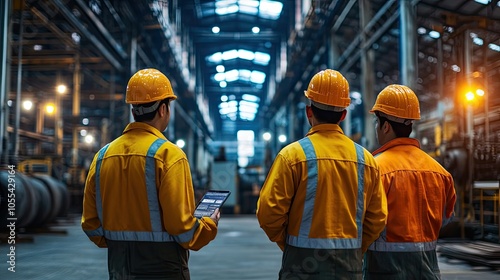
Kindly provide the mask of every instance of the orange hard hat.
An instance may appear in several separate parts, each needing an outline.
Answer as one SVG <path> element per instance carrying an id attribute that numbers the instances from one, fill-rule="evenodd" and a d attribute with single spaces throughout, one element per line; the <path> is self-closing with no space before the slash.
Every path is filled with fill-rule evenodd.
<path id="1" fill-rule="evenodd" d="M 312 78 L 309 84 L 308 89 L 304 92 L 306 97 L 315 105 L 319 105 L 318 107 L 321 109 L 335 111 L 341 111 L 350 105 L 349 89 L 349 85 L 347 81 L 340 72 L 330 69 L 326 69 L 315 74 Z"/>
<path id="2" fill-rule="evenodd" d="M 376 111 L 380 112 L 392 118 L 391 120 L 402 123 L 406 120 L 420 120 L 420 110 L 418 98 L 415 94 L 408 86 L 393 84 L 384 88 L 378 95 L 375 103 L 370 111 L 372 114 Z"/>
<path id="3" fill-rule="evenodd" d="M 174 99 L 178 98 L 174 93 L 169 79 L 157 69 L 150 68 L 140 70 L 131 77 L 128 83 L 126 91 L 126 103 L 134 105 L 148 103 L 169 98 Z"/>

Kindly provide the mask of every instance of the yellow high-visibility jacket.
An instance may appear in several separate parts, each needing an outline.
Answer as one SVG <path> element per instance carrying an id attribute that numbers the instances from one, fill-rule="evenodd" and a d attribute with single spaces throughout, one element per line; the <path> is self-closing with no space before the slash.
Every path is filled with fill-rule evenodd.
<path id="1" fill-rule="evenodd" d="M 135 122 L 128 125 L 121 136 L 104 147 L 96 154 L 90 167 L 85 188 L 81 226 L 90 239 L 99 247 L 106 247 L 106 240 L 139 242 L 143 241 L 154 242 L 177 242 L 185 249 L 198 250 L 215 238 L 218 226 L 208 217 L 198 219 L 193 216 L 195 205 L 194 191 L 188 161 L 183 151 L 164 137 L 162 133 L 155 128 L 145 123 Z"/>
<path id="2" fill-rule="evenodd" d="M 277 156 L 270 170 L 259 197 L 257 215 L 260 225 L 271 241 L 276 242 L 283 251 L 285 244 L 303 248 L 334 249 L 366 249 L 378 236 L 384 228 L 387 214 L 387 206 L 383 188 L 380 180 L 378 167 L 372 155 L 365 149 L 344 135 L 342 129 L 337 124 L 321 124 L 311 128 L 306 137 L 283 148 Z"/>
<path id="3" fill-rule="evenodd" d="M 395 138 L 373 152 L 380 168 L 382 181 L 387 197 L 389 211 L 386 228 L 382 233 L 379 239 L 370 246 L 369 250 L 389 252 L 408 252 L 427 251 L 435 249 L 440 229 L 445 224 L 452 218 L 456 197 L 453 179 L 450 173 L 443 168 L 437 161 L 421 150 L 418 140 L 410 138 Z"/>

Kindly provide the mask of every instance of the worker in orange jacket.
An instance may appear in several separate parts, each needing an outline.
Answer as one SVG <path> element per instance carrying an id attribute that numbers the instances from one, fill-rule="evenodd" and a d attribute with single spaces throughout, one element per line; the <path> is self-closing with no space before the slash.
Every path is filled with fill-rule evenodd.
<path id="1" fill-rule="evenodd" d="M 275 158 L 261 191 L 258 203 L 257 215 L 260 225 L 271 241 L 276 242 L 283 252 L 282 265 L 278 279 L 362 279 L 362 254 L 384 229 L 387 213 L 386 197 L 380 180 L 378 167 L 372 155 L 366 150 L 344 135 L 339 123 L 346 115 L 346 108 L 350 103 L 348 82 L 338 71 L 327 69 L 314 75 L 304 95 L 311 101 L 306 107 L 306 114 L 312 127 L 306 137 L 283 148 Z"/>
<path id="2" fill-rule="evenodd" d="M 436 252 L 436 244 L 441 227 L 452 218 L 456 199 L 453 179 L 451 175 L 436 161 L 420 149 L 418 140 L 409 138 L 412 128 L 413 121 L 420 119 L 419 102 L 414 92 L 408 87 L 401 85 L 389 85 L 380 92 L 374 105 L 370 112 L 376 114 L 376 122 L 375 129 L 380 148 L 373 152 L 376 160 L 380 167 L 382 181 L 386 192 L 389 212 L 386 227 L 378 239 L 369 247 L 365 260 L 364 279 L 440 279 L 440 274 Z"/>
<path id="3" fill-rule="evenodd" d="M 108 247 L 108 261 L 109 279 L 190 279 L 188 265 L 189 249 L 198 250 L 214 239 L 217 233 L 217 224 L 220 217 L 218 210 L 210 217 L 197 218 L 193 216 L 195 208 L 195 199 L 189 165 L 185 154 L 180 148 L 168 141 L 162 133 L 169 123 L 171 102 L 177 98 L 167 77 L 156 69 L 143 69 L 134 74 L 128 82 L 126 93 L 126 103 L 132 104 L 132 113 L 135 121 L 127 126 L 121 136 L 105 146 L 96 154 L 90 167 L 85 187 L 81 226 L 91 241 L 101 248 Z"/>

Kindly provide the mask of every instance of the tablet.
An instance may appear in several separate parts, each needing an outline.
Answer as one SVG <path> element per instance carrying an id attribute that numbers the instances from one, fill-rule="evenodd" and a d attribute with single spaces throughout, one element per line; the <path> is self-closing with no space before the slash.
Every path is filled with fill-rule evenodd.
<path id="1" fill-rule="evenodd" d="M 208 190 L 204 195 L 198 204 L 195 210 L 194 215 L 195 217 L 200 218 L 204 216 L 211 216 L 216 209 L 221 207 L 229 196 L 231 191 L 223 190 Z"/>

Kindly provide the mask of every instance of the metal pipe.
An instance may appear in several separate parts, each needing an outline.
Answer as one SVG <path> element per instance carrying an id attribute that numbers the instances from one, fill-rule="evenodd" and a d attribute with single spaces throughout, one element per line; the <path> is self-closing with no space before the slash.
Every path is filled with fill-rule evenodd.
<path id="1" fill-rule="evenodd" d="M 417 69 L 416 70 L 417 60 L 417 54 L 415 41 L 417 43 L 416 24 L 416 14 L 415 9 L 411 4 L 411 0 L 399 0 L 400 6 L 399 5 L 400 14 L 400 60 L 401 62 L 400 67 L 401 83 L 415 90 L 416 85 Z"/>
<path id="2" fill-rule="evenodd" d="M 78 145 L 79 141 L 78 132 L 78 128 L 80 113 L 80 86 L 81 79 L 80 74 L 81 76 L 80 65 L 80 56 L 78 51 L 75 56 L 75 63 L 73 77 L 73 105 L 72 109 L 73 121 L 73 126 L 72 159 L 72 167 L 77 167 L 78 161 Z"/>
<path id="3" fill-rule="evenodd" d="M 10 47 L 8 42 L 11 35 L 9 26 L 9 17 L 11 9 L 11 1 L 2 1 L 3 5 L 0 6 L 0 20 L 1 18 L 0 26 L 3 35 L 0 44 L 1 53 L 0 54 L 0 163 L 7 163 L 7 153 L 8 155 L 7 146 L 7 131 L 9 115 L 7 103 L 9 87 L 9 76 L 10 68 L 8 64 L 9 51 Z"/>
<path id="4" fill-rule="evenodd" d="M 65 18 L 74 26 L 86 37 L 92 42 L 96 49 L 100 51 L 106 58 L 117 70 L 121 71 L 123 67 L 121 64 L 104 45 L 100 42 L 98 38 L 93 35 L 80 21 L 66 6 L 61 0 L 53 0 L 54 4 L 62 11 Z"/>
<path id="5" fill-rule="evenodd" d="M 14 147 L 13 158 L 14 162 L 17 162 L 19 153 L 19 136 L 20 120 L 21 100 L 22 90 L 21 92 L 22 84 L 22 63 L 21 63 L 23 48 L 23 38 L 24 26 L 23 22 L 24 18 L 24 14 L 23 7 L 21 7 L 20 12 L 19 35 L 18 58 L 17 84 L 16 99 L 15 117 L 14 134 Z"/>

